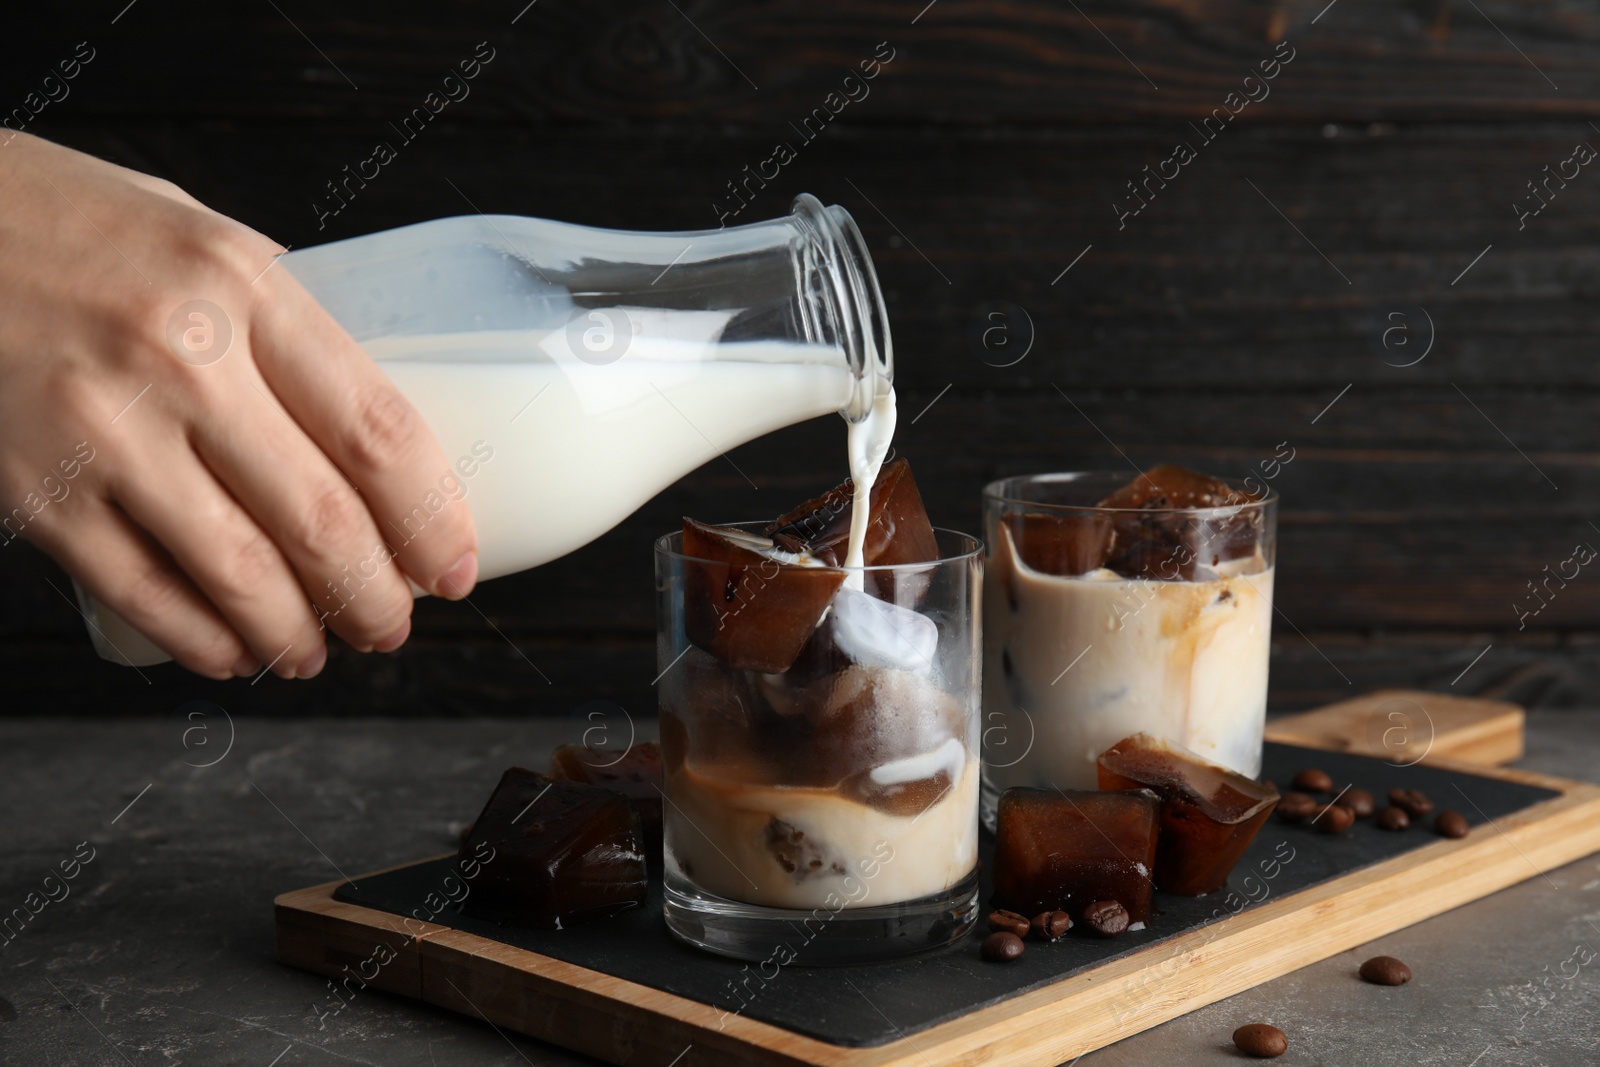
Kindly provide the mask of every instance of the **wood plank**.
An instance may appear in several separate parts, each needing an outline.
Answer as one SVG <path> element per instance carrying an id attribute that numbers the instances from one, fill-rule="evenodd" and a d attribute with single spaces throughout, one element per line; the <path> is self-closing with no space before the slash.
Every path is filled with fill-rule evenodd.
<path id="1" fill-rule="evenodd" d="M 1600 787 L 1516 771 L 1493 771 L 1440 757 L 1435 766 L 1491 774 L 1560 791 L 1563 795 L 1496 822 L 1494 834 L 1481 830 L 1462 840 L 1440 840 L 1404 855 L 1247 909 L 1237 916 L 876 1048 L 845 1048 L 827 1044 L 611 977 L 458 931 L 429 934 L 421 939 L 424 1000 L 632 1067 L 666 1067 L 696 1048 L 703 1062 L 726 1066 L 777 1062 L 825 1067 L 930 1067 L 979 1061 L 1023 1067 L 1051 1066 L 1515 883 L 1600 849 Z M 332 893 L 332 884 L 302 893 Z"/>
<path id="2" fill-rule="evenodd" d="M 1525 710 L 1512 703 L 1423 691 L 1391 689 L 1373 692 L 1300 714 L 1276 718 L 1267 723 L 1266 739 L 1273 742 L 1357 753 L 1391 761 L 1400 767 L 1442 758 L 1488 766 L 1501 765 L 1523 758 Z"/>
<path id="3" fill-rule="evenodd" d="M 1121 230 L 1112 204 L 1127 195 L 1126 183 L 1169 151 L 1177 130 L 1161 126 L 1078 131 L 996 130 L 959 138 L 942 131 L 846 131 L 812 145 L 734 221 L 780 216 L 795 192 L 807 189 L 853 210 L 865 232 L 884 286 L 905 386 L 935 392 L 948 384 L 993 395 L 1052 388 L 1183 392 L 1209 406 L 1226 397 L 1283 396 L 1312 417 L 1341 389 L 1466 406 L 1454 390 L 1509 389 L 1554 409 L 1594 402 L 1600 371 L 1585 347 L 1600 324 L 1600 213 L 1592 210 L 1600 185 L 1577 180 L 1521 231 L 1511 202 L 1580 140 L 1600 140 L 1585 122 L 1523 126 L 1403 127 L 1379 136 L 1243 129 L 1209 150 Z M 745 164 L 771 149 L 769 136 L 670 130 L 644 138 L 566 126 L 543 132 L 440 126 L 414 142 L 322 230 L 313 207 L 327 181 L 389 134 L 385 123 L 327 123 L 289 131 L 273 124 L 190 127 L 129 121 L 115 130 L 63 123 L 63 140 L 171 178 L 208 203 L 296 247 L 477 208 L 621 228 L 694 229 L 717 226 L 716 200 Z M 984 362 L 985 307 L 1009 303 L 1006 337 L 1035 346 L 1023 361 L 1003 368 Z M 1434 425 L 1431 417 L 1361 422 L 1402 442 Z M 1381 347 L 1398 311 L 1417 349 Z M 1426 327 L 1419 307 L 1432 317 L 1434 350 L 1414 367 L 1396 367 L 1424 349 Z M 1280 208 L 1315 244 L 1308 244 L 1273 208 Z"/>
<path id="4" fill-rule="evenodd" d="M 499 53 L 455 110 L 474 122 L 650 122 L 666 119 L 782 125 L 818 108 L 883 40 L 896 50 L 893 61 L 838 121 L 853 123 L 1092 123 L 1208 115 L 1287 37 L 1297 50 L 1263 103 L 1244 109 L 1239 122 L 1372 121 L 1600 113 L 1600 16 L 1578 0 L 1356 5 L 1325 11 L 1325 0 L 1278 3 L 1083 0 L 1077 7 L 1036 0 L 997 5 L 926 4 L 926 0 L 794 5 L 705 0 L 675 6 L 634 0 L 598 7 L 475 2 L 443 9 L 414 0 L 390 3 L 380 16 L 299 6 L 234 8 L 190 2 L 154 6 L 109 24 L 121 5 L 110 2 L 34 12 L 28 42 L 8 40 L 4 100 L 20 100 L 80 38 L 93 37 L 101 52 L 63 108 L 79 115 L 315 118 L 338 112 L 398 120 L 486 39 Z"/>

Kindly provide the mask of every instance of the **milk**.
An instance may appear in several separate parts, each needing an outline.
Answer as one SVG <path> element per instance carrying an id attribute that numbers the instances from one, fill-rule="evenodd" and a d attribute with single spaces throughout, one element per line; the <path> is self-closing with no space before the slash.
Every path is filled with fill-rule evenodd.
<path id="1" fill-rule="evenodd" d="M 477 527 L 481 577 L 487 579 L 541 565 L 589 543 L 682 476 L 744 442 L 799 421 L 840 410 L 854 384 L 849 370 L 828 362 L 832 350 L 793 344 L 761 343 L 723 345 L 714 361 L 704 343 L 639 339 L 618 362 L 595 366 L 574 356 L 565 333 L 507 332 L 370 340 L 364 347 L 422 414 L 451 464 L 490 448 L 493 458 L 477 463 L 474 477 L 458 479 Z"/>

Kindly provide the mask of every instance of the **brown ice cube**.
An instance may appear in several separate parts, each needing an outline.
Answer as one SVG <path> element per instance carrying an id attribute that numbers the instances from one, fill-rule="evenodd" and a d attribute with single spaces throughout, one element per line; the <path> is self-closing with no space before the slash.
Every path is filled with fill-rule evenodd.
<path id="1" fill-rule="evenodd" d="M 888 814 L 901 817 L 915 817 L 942 800 L 956 785 L 968 760 L 967 750 L 958 738 L 949 738 L 935 750 L 894 760 L 856 772 L 840 784 L 840 793 Z"/>
<path id="2" fill-rule="evenodd" d="M 691 751 L 697 764 L 706 766 L 762 764 L 769 775 L 776 772 L 771 709 L 757 692 L 753 679 L 764 677 L 726 666 L 704 650 L 690 646 L 657 683 L 660 693 L 661 751 L 666 771 L 675 771 Z"/>
<path id="3" fill-rule="evenodd" d="M 871 489 L 869 522 L 864 536 L 863 565 L 870 567 L 937 561 L 940 551 L 908 461 L 899 458 L 883 466 Z M 848 480 L 773 521 L 762 531 L 779 543 L 803 544 L 814 557 L 836 567 L 844 564 L 853 511 L 854 481 Z M 914 572 L 880 572 L 869 574 L 868 589 L 888 601 L 913 604 L 926 590 L 928 575 Z"/>
<path id="4" fill-rule="evenodd" d="M 783 564 L 762 549 L 771 542 L 740 530 L 710 526 L 685 517 L 683 528 L 684 580 L 683 601 L 685 625 L 689 639 L 730 667 L 776 673 L 787 670 L 807 643 L 845 574 L 837 569 Z"/>
<path id="5" fill-rule="evenodd" d="M 908 461 L 902 458 L 883 465 L 871 491 L 869 523 L 864 542 L 864 562 L 866 566 L 891 565 L 932 561 L 938 559 L 938 549 L 930 523 Z M 811 554 L 836 566 L 843 564 L 853 510 L 854 484 L 850 479 L 773 521 L 762 531 L 772 538 L 791 537 L 806 545 Z"/>
<path id="6" fill-rule="evenodd" d="M 1097 901 L 1120 901 L 1134 923 L 1148 919 L 1152 896 L 1152 871 L 1156 862 L 1160 804 L 1156 794 L 1144 789 L 1109 791 L 1014 788 L 1003 792 L 998 807 L 993 873 L 995 903 L 1027 915 L 1047 910 L 1063 910 L 1079 921 L 1086 906 Z"/>
<path id="7" fill-rule="evenodd" d="M 776 862 L 798 884 L 817 874 L 843 875 L 849 871 L 844 861 L 834 855 L 824 846 L 784 820 L 773 817 L 766 826 L 765 841 Z"/>
<path id="8" fill-rule="evenodd" d="M 628 799 L 618 792 L 576 782 L 560 781 L 515 766 L 506 771 L 460 847 L 460 861 L 475 860 L 480 868 L 464 907 L 488 918 L 534 927 L 557 928 L 622 911 L 646 901 L 646 864 L 638 818 Z"/>
<path id="9" fill-rule="evenodd" d="M 793 732 L 786 744 L 791 777 L 797 784 L 832 786 L 853 775 L 897 761 L 934 752 L 950 740 L 963 738 L 964 717 L 958 701 L 912 672 L 853 666 L 814 685 L 821 694 L 805 715 L 788 721 Z"/>
<path id="10" fill-rule="evenodd" d="M 1248 502 L 1247 494 L 1233 490 L 1223 481 L 1175 464 L 1164 462 L 1136 476 L 1128 483 L 1100 501 L 1099 506 L 1103 508 L 1130 509 L 1191 509 L 1220 507 Z"/>
<path id="11" fill-rule="evenodd" d="M 1253 780 L 1209 761 L 1178 745 L 1140 732 L 1120 741 L 1098 757 L 1098 776 L 1101 789 L 1150 788 L 1161 797 L 1161 835 L 1155 870 L 1155 884 L 1161 891 L 1182 895 L 1200 895 L 1223 888 L 1229 874 L 1280 799 L 1277 793 Z"/>
<path id="12" fill-rule="evenodd" d="M 637 742 L 621 753 L 580 743 L 565 744 L 555 750 L 551 758 L 550 777 L 557 780 L 579 782 L 619 792 L 627 797 L 638 815 L 645 844 L 651 855 L 660 857 L 662 846 L 662 761 L 660 746 L 655 742 Z"/>
<path id="13" fill-rule="evenodd" d="M 1053 514 L 1024 512 L 1008 515 L 1004 521 L 1017 556 L 1031 569 L 1047 574 L 1061 576 L 1077 576 L 1102 567 L 1112 544 L 1113 523 L 1105 516 L 1092 514 Z"/>
<path id="14" fill-rule="evenodd" d="M 1223 481 L 1174 464 L 1160 464 L 1142 473 L 1100 501 L 1099 507 L 1125 510 L 1111 516 L 1115 534 L 1104 565 L 1125 576 L 1161 580 L 1195 580 L 1223 562 L 1252 556 L 1261 533 L 1262 518 L 1259 509 L 1242 507 L 1253 500 L 1248 494 L 1231 488 Z M 1196 515 L 1173 515 L 1169 509 L 1239 509 Z"/>

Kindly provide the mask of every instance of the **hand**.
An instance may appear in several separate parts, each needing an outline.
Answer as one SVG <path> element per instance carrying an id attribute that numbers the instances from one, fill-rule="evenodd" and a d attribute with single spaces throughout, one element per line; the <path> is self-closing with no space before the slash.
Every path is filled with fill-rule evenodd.
<path id="1" fill-rule="evenodd" d="M 187 668 L 215 678 L 252 674 L 268 663 L 280 677 L 311 677 L 326 661 L 325 626 L 362 651 L 396 649 L 409 634 L 412 597 L 406 579 L 434 594 L 458 600 L 477 580 L 476 534 L 465 503 L 452 502 L 393 556 L 399 524 L 450 469 L 422 418 L 363 352 L 275 260 L 283 247 L 198 203 L 176 186 L 31 137 L 16 134 L 0 146 L 0 524 L 0 549 L 20 535 L 48 552 L 85 588 Z M 216 306 L 194 318 L 181 306 L 198 299 Z"/>

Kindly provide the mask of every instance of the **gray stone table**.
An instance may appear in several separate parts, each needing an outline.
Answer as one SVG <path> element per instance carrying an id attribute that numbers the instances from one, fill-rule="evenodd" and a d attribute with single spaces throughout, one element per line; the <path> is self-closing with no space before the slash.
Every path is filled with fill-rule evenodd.
<path id="1" fill-rule="evenodd" d="M 242 720 L 231 724 L 216 714 L 140 724 L 63 718 L 0 721 L 0 809 L 5 816 L 0 913 L 21 905 L 64 860 L 77 875 L 15 936 L 0 943 L 0 1063 L 22 1065 L 238 1065 L 252 1067 L 341 1064 L 429 1067 L 589 1062 L 555 1048 L 410 1001 L 368 990 L 320 1027 L 316 1008 L 327 996 L 323 979 L 280 966 L 273 958 L 271 901 L 275 893 L 447 848 L 501 769 L 514 762 L 541 764 L 553 744 L 578 738 L 591 722 L 525 721 Z M 1229 1035 L 1242 1022 L 1269 1020 L 1289 1031 L 1294 1045 L 1282 1064 L 1435 1064 L 1462 1067 L 1592 1064 L 1600 1057 L 1600 957 L 1572 974 L 1575 947 L 1600 945 L 1600 856 L 1541 874 L 1501 893 L 1317 964 L 1083 1058 L 1086 1067 L 1163 1063 L 1239 1062 Z M 1531 715 L 1527 768 L 1600 781 L 1600 713 L 1560 712 Z M 1359 960 L 1380 952 L 1403 957 L 1418 976 L 1408 987 L 1383 990 L 1352 979 Z"/>

